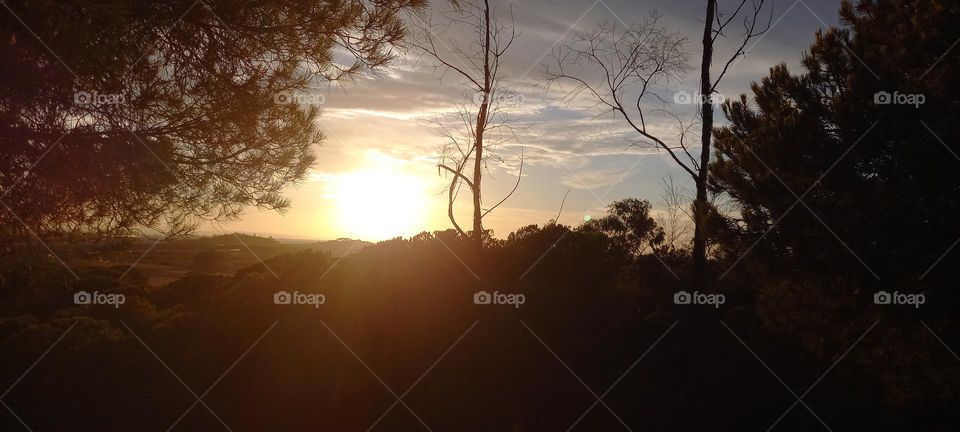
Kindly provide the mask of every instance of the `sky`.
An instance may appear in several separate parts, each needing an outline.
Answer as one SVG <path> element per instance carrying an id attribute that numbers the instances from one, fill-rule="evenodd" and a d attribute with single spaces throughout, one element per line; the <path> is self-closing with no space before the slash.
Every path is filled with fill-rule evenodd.
<path id="1" fill-rule="evenodd" d="M 680 80 L 662 85 L 656 91 L 670 103 L 678 92 L 694 93 L 699 86 L 699 64 L 704 2 L 699 0 L 490 0 L 498 17 L 508 22 L 510 13 L 519 36 L 502 61 L 501 76 L 512 101 L 508 110 L 517 137 L 496 147 L 500 160 L 489 161 L 483 184 L 484 205 L 490 206 L 506 196 L 516 184 L 521 150 L 524 163 L 519 186 L 510 199 L 482 220 L 501 239 L 521 226 L 558 220 L 560 224 L 577 225 L 587 217 L 602 215 L 607 205 L 626 196 L 649 200 L 658 214 L 667 210 L 662 202 L 665 180 L 689 191 L 694 183 L 668 156 L 644 144 L 622 119 L 603 114 L 583 96 L 565 100 L 567 85 L 544 86 L 544 66 L 551 61 L 551 52 L 575 36 L 604 22 L 622 27 L 646 20 L 654 10 L 662 16 L 660 23 L 687 39 L 691 67 Z M 283 214 L 251 208 L 236 222 L 204 226 L 202 230 L 256 233 L 278 237 L 332 239 L 346 237 L 374 241 L 453 227 L 446 216 L 446 177 L 438 174 L 437 163 L 446 139 L 438 133 L 438 124 L 449 124 L 458 105 L 470 100 L 462 80 L 433 66 L 429 59 L 410 51 L 382 73 L 357 77 L 351 84 L 319 89 L 310 102 L 321 104 L 319 127 L 327 137 L 316 149 L 317 160 L 307 179 L 286 189 L 293 206 Z M 747 55 L 736 62 L 717 90 L 728 99 L 747 92 L 751 82 L 759 81 L 773 64 L 786 63 L 791 71 L 799 72 L 799 61 L 819 29 L 837 25 L 838 0 L 781 0 L 773 2 L 770 31 L 749 43 Z M 717 74 L 740 40 L 740 28 L 733 23 L 726 38 L 717 42 L 713 73 Z M 647 127 L 667 137 L 678 136 L 675 125 L 663 116 L 653 116 Z M 460 226 L 470 226 L 469 196 L 464 192 L 456 209 Z M 693 114 L 693 106 L 671 103 L 665 107 L 687 121 Z M 454 28 L 444 38 L 451 45 L 469 43 L 469 35 Z M 737 6 L 733 0 L 720 0 L 720 10 L 730 12 Z M 434 14 L 446 8 L 441 1 L 431 5 Z M 662 107 L 652 100 L 644 107 L 647 111 Z M 718 112 L 714 121 L 724 123 L 722 113 Z"/>

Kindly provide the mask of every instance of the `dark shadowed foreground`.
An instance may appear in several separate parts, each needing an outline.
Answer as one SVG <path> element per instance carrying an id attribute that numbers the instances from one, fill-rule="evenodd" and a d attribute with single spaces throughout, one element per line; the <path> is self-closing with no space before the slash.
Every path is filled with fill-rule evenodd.
<path id="1" fill-rule="evenodd" d="M 341 260 L 311 250 L 279 256 L 237 272 L 233 276 L 192 273 L 163 286 L 149 286 L 136 268 L 119 281 L 125 269 L 78 268 L 79 282 L 52 263 L 42 271 L 10 273 L 4 286 L 24 289 L 2 291 L 0 382 L 12 387 L 1 399 L 15 415 L 0 415 L 1 430 L 17 430 L 21 421 L 35 431 L 176 430 L 366 430 L 401 431 L 427 430 L 492 431 L 601 430 L 767 430 L 826 430 L 822 422 L 834 430 L 955 430 L 959 363 L 931 332 L 939 325 L 934 312 L 925 314 L 930 330 L 872 304 L 872 294 L 863 292 L 828 302 L 815 296 L 770 298 L 748 295 L 755 287 L 731 283 L 719 289 L 726 301 L 718 307 L 673 304 L 680 287 L 670 271 L 686 258 L 663 250 L 661 264 L 654 255 L 628 255 L 612 238 L 583 227 L 575 230 L 552 225 L 524 228 L 490 249 L 483 261 L 470 256 L 471 245 L 449 232 L 379 243 Z M 122 305 L 74 305 L 73 292 L 125 295 Z M 491 305 L 474 295 L 481 290 L 492 294 Z M 274 299 L 283 290 L 292 297 Z"/>

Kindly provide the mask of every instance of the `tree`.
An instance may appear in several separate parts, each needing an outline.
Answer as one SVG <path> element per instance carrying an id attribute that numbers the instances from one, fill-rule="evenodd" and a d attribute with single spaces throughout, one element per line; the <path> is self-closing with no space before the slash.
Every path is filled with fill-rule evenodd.
<path id="1" fill-rule="evenodd" d="M 649 201 L 628 198 L 613 203 L 608 206 L 607 215 L 601 218 L 591 220 L 584 224 L 582 229 L 586 231 L 596 231 L 602 233 L 611 239 L 613 243 L 631 255 L 639 255 L 648 250 L 654 250 L 660 247 L 665 239 L 665 232 L 650 215 L 651 207 Z"/>
<path id="2" fill-rule="evenodd" d="M 802 61 L 803 73 L 793 75 L 782 64 L 771 68 L 769 75 L 752 85 L 753 100 L 744 96 L 723 106 L 731 126 L 716 129 L 717 159 L 711 166 L 713 190 L 729 195 L 739 207 L 741 216 L 726 224 L 723 247 L 732 260 L 745 256 L 774 272 L 788 272 L 790 268 L 816 269 L 816 273 L 855 280 L 865 285 L 874 283 L 935 286 L 951 277 L 956 257 L 945 253 L 960 235 L 960 230 L 950 216 L 960 209 L 960 182 L 951 171 L 957 164 L 957 105 L 958 86 L 954 78 L 960 69 L 955 56 L 944 55 L 960 35 L 954 23 L 960 12 L 952 3 L 905 1 L 844 3 L 839 12 L 845 26 L 820 32 Z M 910 100 L 907 95 L 923 95 L 923 104 L 904 104 L 883 98 L 904 95 L 900 102 Z"/>
<path id="3" fill-rule="evenodd" d="M 955 316 L 960 299 L 955 288 L 960 260 L 954 247 L 960 234 L 955 215 L 960 209 L 960 179 L 955 176 L 958 151 L 958 58 L 950 51 L 960 37 L 960 10 L 955 2 L 902 0 L 882 1 L 844 1 L 840 9 L 841 26 L 820 32 L 802 60 L 802 71 L 792 74 L 783 63 L 776 66 L 759 82 L 751 86 L 752 99 L 745 96 L 722 107 L 730 125 L 715 130 L 716 159 L 711 165 L 711 189 L 729 196 L 740 207 L 740 217 L 728 220 L 718 232 L 722 254 L 730 267 L 728 285 L 743 285 L 757 297 L 757 310 L 773 328 L 793 333 L 829 365 L 840 347 L 846 346 L 872 323 L 883 321 L 846 361 L 876 372 L 885 399 L 894 405 L 936 406 L 956 399 L 957 379 L 954 359 L 941 343 L 956 340 L 960 333 Z M 879 290 L 926 296 L 923 306 L 872 305 Z"/>
<path id="4" fill-rule="evenodd" d="M 661 194 L 657 203 L 660 209 L 656 222 L 664 229 L 664 246 L 669 251 L 676 251 L 679 244 L 688 242 L 691 229 L 691 220 L 688 203 L 687 191 L 675 183 L 673 177 L 669 175 L 661 179 Z"/>
<path id="5" fill-rule="evenodd" d="M 746 46 L 749 41 L 762 35 L 770 28 L 772 17 L 772 8 L 765 24 L 758 22 L 766 0 L 752 0 L 743 20 L 744 31 L 741 37 L 741 43 L 727 60 L 716 79 L 711 79 L 711 70 L 714 52 L 714 45 L 719 37 L 725 36 L 723 32 L 734 19 L 738 17 L 748 0 L 741 0 L 734 12 L 724 19 L 721 12 L 717 10 L 717 0 L 707 0 L 702 46 L 700 90 L 701 100 L 701 142 L 700 159 L 695 177 L 696 195 L 693 205 L 694 222 L 693 271 L 696 287 L 703 288 L 707 283 L 707 234 L 706 229 L 711 211 L 707 195 L 713 124 L 714 93 L 725 75 L 738 58 L 746 55 Z"/>
<path id="6" fill-rule="evenodd" d="M 414 45 L 428 56 L 443 73 L 451 72 L 460 77 L 467 90 L 465 94 L 468 101 L 458 107 L 455 124 L 440 123 L 439 132 L 449 141 L 442 150 L 438 168 L 451 176 L 448 191 L 448 217 L 459 234 L 472 240 L 478 251 L 484 246 L 483 218 L 507 200 L 516 191 L 522 177 L 523 159 L 521 151 L 517 182 L 509 194 L 491 207 L 484 209 L 482 205 L 482 189 L 483 171 L 491 159 L 501 159 L 496 153 L 498 145 L 514 138 L 506 111 L 518 103 L 519 98 L 504 87 L 499 73 L 502 59 L 518 36 L 512 22 L 508 25 L 499 22 L 488 0 L 478 1 L 451 1 L 453 11 L 441 13 L 444 24 L 435 25 L 431 17 L 417 18 L 421 24 L 421 39 Z M 462 229 L 454 216 L 454 206 L 460 189 L 464 184 L 470 192 L 472 199 L 472 230 L 469 234 Z M 475 38 L 465 47 L 461 47 L 451 35 L 451 28 L 458 28 Z M 472 164 L 472 175 L 467 177 L 466 169 Z M 443 38 L 450 38 L 449 44 Z"/>
<path id="7" fill-rule="evenodd" d="M 603 24 L 596 29 L 576 35 L 573 41 L 553 53 L 553 65 L 547 67 L 546 75 L 548 82 L 571 81 L 576 86 L 567 94 L 570 99 L 584 92 L 607 114 L 622 117 L 629 127 L 656 149 L 666 151 L 676 164 L 690 176 L 695 184 L 696 194 L 693 204 L 694 233 L 693 246 L 693 281 L 698 290 L 707 286 L 706 251 L 706 228 L 711 207 L 707 194 L 708 166 L 710 161 L 714 95 L 721 80 L 738 58 L 745 55 L 747 43 L 769 29 L 770 21 L 765 26 L 758 20 L 766 0 L 753 0 L 747 8 L 747 0 L 742 0 L 730 16 L 724 17 L 717 10 L 716 0 L 708 0 L 702 44 L 699 114 L 701 127 L 699 156 L 694 157 L 687 136 L 696 124 L 684 122 L 679 115 L 662 108 L 650 109 L 643 106 L 646 100 L 653 99 L 663 103 L 664 99 L 657 94 L 657 87 L 681 79 L 690 58 L 685 48 L 686 38 L 670 32 L 659 23 L 660 15 L 654 12 L 647 21 L 620 31 L 614 26 Z M 713 46 L 741 11 L 745 15 L 740 43 L 715 79 L 711 79 Z M 678 138 L 672 139 L 650 127 L 651 113 L 662 113 L 678 126 Z M 587 73 L 577 73 L 571 69 L 579 66 L 586 66 L 602 73 L 598 81 L 590 81 Z"/>
<path id="8" fill-rule="evenodd" d="M 0 218 L 4 234 L 28 239 L 27 230 L 41 236 L 66 233 L 126 235 L 148 227 L 173 235 L 190 231 L 202 220 L 229 221 L 249 206 L 283 211 L 291 204 L 281 193 L 286 185 L 303 179 L 314 158 L 312 147 L 323 139 L 315 124 L 319 112 L 316 104 L 297 104 L 314 85 L 346 79 L 366 69 L 384 66 L 394 57 L 406 31 L 399 14 L 425 5 L 423 0 L 283 1 L 192 1 L 168 0 L 151 2 L 5 2 L 0 18 L 0 64 L 0 164 L 0 202 L 5 208 Z M 354 61 L 335 58 L 335 50 L 345 51 Z"/>

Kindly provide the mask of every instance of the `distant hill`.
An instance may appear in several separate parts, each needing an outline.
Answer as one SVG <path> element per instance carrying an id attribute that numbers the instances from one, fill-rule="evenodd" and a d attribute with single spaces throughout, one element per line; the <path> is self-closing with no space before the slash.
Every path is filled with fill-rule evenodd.
<path id="1" fill-rule="evenodd" d="M 309 243 L 308 246 L 314 250 L 330 252 L 332 256 L 343 256 L 351 254 L 371 245 L 372 243 L 365 241 L 346 238 L 341 238 L 335 240 L 325 241 L 321 241 L 314 243 Z"/>
<path id="2" fill-rule="evenodd" d="M 230 250 L 237 249 L 274 249 L 285 252 L 309 249 L 320 251 L 329 252 L 332 256 L 337 257 L 356 252 L 372 243 L 360 240 L 346 238 L 324 241 L 310 241 L 269 237 L 238 233 L 233 234 L 225 234 L 207 237 L 199 237 L 172 241 L 171 245 L 185 246 L 193 248 L 204 249 Z"/>
<path id="3" fill-rule="evenodd" d="M 82 267 L 91 266 L 95 267 L 124 266 L 135 265 L 135 271 L 146 277 L 150 284 L 157 285 L 170 282 L 192 271 L 208 273 L 231 274 L 240 269 L 286 254 L 292 254 L 310 250 L 328 253 L 334 258 L 350 255 L 372 244 L 365 241 L 343 238 L 326 241 L 308 241 L 236 233 L 200 237 L 175 239 L 157 242 L 158 239 L 139 239 L 129 246 L 101 253 L 90 253 L 86 258 L 71 260 L 75 265 Z"/>

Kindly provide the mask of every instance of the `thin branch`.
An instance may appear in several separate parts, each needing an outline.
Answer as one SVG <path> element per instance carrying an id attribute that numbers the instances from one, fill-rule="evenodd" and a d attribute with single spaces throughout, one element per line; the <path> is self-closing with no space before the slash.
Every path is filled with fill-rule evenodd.
<path id="1" fill-rule="evenodd" d="M 745 32 L 740 45 L 735 52 L 725 63 L 724 67 L 711 86 L 710 91 L 711 96 L 715 92 L 717 87 L 735 60 L 742 55 L 746 55 L 745 48 L 748 42 L 754 38 L 762 35 L 770 29 L 773 15 L 773 8 L 771 8 L 766 25 L 762 30 L 756 30 L 757 21 L 766 0 L 758 0 L 753 6 L 753 10 L 749 18 L 744 19 Z M 728 19 L 727 23 L 737 15 L 735 14 Z M 739 13 L 740 9 L 739 7 L 736 12 Z M 702 97 L 709 97 L 709 95 L 705 95 Z"/>
<path id="2" fill-rule="evenodd" d="M 473 184 L 462 172 L 462 166 L 460 170 L 456 170 L 447 166 L 443 164 L 438 164 L 437 167 L 447 171 L 451 173 L 455 176 L 460 178 L 464 182 L 466 183 L 469 188 L 473 189 Z"/>
<path id="3" fill-rule="evenodd" d="M 559 221 L 560 216 L 562 213 L 563 208 L 568 195 L 571 189 L 568 188 L 562 199 L 556 218 L 554 219 L 555 223 Z"/>
<path id="4" fill-rule="evenodd" d="M 497 204 L 490 208 L 485 211 L 481 216 L 481 218 L 485 217 L 489 213 L 501 205 L 515 193 L 519 185 L 522 178 L 524 163 L 523 151 L 523 147 L 521 147 L 520 162 L 519 170 L 516 183 L 514 185 L 512 190 L 501 200 Z"/>

